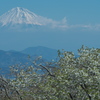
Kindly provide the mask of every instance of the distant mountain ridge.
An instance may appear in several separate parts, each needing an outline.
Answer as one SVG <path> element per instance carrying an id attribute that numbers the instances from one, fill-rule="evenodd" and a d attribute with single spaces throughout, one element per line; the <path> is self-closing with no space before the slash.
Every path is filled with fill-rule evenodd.
<path id="1" fill-rule="evenodd" d="M 57 55 L 57 50 L 45 47 L 39 46 L 37 47 L 31 47 L 27 48 L 22 51 L 12 51 L 14 50 L 6 51 L 0 50 L 0 68 L 1 68 L 3 72 L 8 72 L 9 68 L 9 66 L 16 65 L 17 64 L 21 64 L 19 63 L 23 64 L 30 63 L 28 56 L 29 55 L 33 58 L 37 57 L 38 56 L 43 56 L 43 59 L 46 60 L 51 61 L 49 60 L 56 59 Z"/>
<path id="2" fill-rule="evenodd" d="M 0 50 L 0 65 L 1 71 L 0 72 L 4 73 L 7 73 L 9 69 L 9 65 L 10 66 L 22 63 L 23 64 L 27 63 L 28 61 L 29 63 L 28 56 L 27 55 L 16 51 L 17 52 L 13 51 L 15 52 L 11 51 L 6 51 Z M 2 72 L 2 71 L 3 71 L 4 72 Z"/>
<path id="3" fill-rule="evenodd" d="M 37 56 L 41 56 L 45 59 L 49 60 L 52 59 L 56 59 L 57 55 L 57 50 L 55 49 L 53 49 L 41 46 L 36 46 L 38 47 L 31 47 L 27 48 L 22 51 L 21 52 L 25 54 L 31 55 L 35 56 L 33 55 Z"/>

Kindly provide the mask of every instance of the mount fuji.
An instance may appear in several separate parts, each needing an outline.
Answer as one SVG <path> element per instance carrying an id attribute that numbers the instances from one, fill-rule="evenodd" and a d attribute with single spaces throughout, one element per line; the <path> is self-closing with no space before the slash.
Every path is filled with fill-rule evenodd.
<path id="1" fill-rule="evenodd" d="M 37 26 L 49 26 L 47 25 L 54 27 L 58 27 L 59 26 L 60 27 L 65 26 L 66 22 L 66 21 L 65 17 L 62 21 L 55 21 L 51 19 L 48 19 L 48 18 L 37 15 L 34 13 L 24 8 L 19 7 L 15 7 L 17 8 L 14 8 L 10 10 L 4 14 L 0 16 L 0 26 L 2 27 L 9 26 L 13 27 L 12 26 L 26 25 Z"/>

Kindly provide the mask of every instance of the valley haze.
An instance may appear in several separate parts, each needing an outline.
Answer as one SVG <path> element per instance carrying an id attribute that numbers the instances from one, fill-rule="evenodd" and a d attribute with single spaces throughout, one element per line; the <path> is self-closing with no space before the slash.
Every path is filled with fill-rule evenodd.
<path id="1" fill-rule="evenodd" d="M 67 22 L 67 18 L 66 17 L 62 18 L 59 22 L 57 19 L 57 21 L 50 18 L 47 18 L 36 14 L 32 12 L 27 9 L 20 7 L 15 7 L 17 8 L 13 8 L 7 12 L 0 16 L 0 50 L 15 50 L 20 51 L 28 47 L 43 46 L 55 49 L 64 49 L 68 51 L 72 51 L 76 53 L 79 48 L 83 45 L 90 47 L 100 48 L 100 34 L 99 25 L 95 25 L 81 24 L 72 25 Z"/>

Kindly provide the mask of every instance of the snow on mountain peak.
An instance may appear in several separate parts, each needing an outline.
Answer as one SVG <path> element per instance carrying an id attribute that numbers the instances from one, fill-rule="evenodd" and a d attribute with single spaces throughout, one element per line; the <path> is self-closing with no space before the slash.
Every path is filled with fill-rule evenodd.
<path id="1" fill-rule="evenodd" d="M 24 8 L 19 7 L 15 7 L 17 8 L 14 8 L 9 11 L 1 16 L 0 17 L 0 21 L 2 24 L 2 26 L 4 26 L 8 24 L 13 24 L 11 25 L 16 24 L 24 24 L 22 23 L 27 24 L 41 25 L 43 25 L 38 21 L 40 17 L 41 16 L 36 15 L 35 13 L 31 12 L 28 10 Z"/>
<path id="2" fill-rule="evenodd" d="M 34 13 L 24 8 L 19 7 L 15 7 L 17 8 L 14 8 L 10 10 L 1 16 L 0 17 L 0 24 L 3 26 L 14 25 L 19 24 L 17 25 L 22 24 L 38 25 L 40 26 L 49 25 L 53 27 L 62 27 L 60 28 L 65 27 L 66 27 L 66 18 L 65 18 L 61 21 L 55 21 L 51 19 L 50 19 L 37 15 Z"/>

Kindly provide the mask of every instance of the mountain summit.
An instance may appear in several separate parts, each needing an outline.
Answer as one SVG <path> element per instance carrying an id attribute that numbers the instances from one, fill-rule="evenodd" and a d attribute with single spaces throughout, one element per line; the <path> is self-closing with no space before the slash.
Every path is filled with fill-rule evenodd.
<path id="1" fill-rule="evenodd" d="M 25 24 L 28 25 L 33 25 L 44 26 L 48 25 L 54 27 L 63 27 L 64 26 L 65 28 L 66 21 L 65 17 L 62 21 L 55 21 L 51 19 L 48 19 L 48 18 L 37 15 L 34 13 L 24 8 L 20 7 L 15 7 L 17 8 L 14 8 L 10 10 L 4 14 L 0 16 L 0 25 L 3 26 L 9 26 L 7 25 L 13 26 L 14 24 L 14 26 L 18 25 L 22 24 L 21 25 Z"/>
<path id="2" fill-rule="evenodd" d="M 34 13 L 24 8 L 19 7 L 15 7 L 17 8 L 14 8 L 9 11 L 1 16 L 0 17 L 0 24 L 1 22 L 3 27 L 4 26 L 10 24 L 12 25 L 17 24 L 28 24 L 39 25 L 43 25 L 40 21 L 41 18 L 42 20 L 42 17 L 37 15 Z"/>

